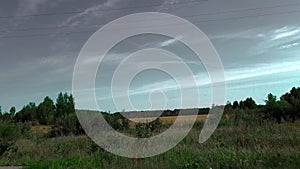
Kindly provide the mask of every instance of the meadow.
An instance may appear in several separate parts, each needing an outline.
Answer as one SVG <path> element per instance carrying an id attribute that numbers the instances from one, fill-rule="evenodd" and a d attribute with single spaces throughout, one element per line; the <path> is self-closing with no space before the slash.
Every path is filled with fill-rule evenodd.
<path id="1" fill-rule="evenodd" d="M 27 166 L 30 169 L 50 168 L 54 169 L 77 168 L 138 168 L 184 168 L 188 169 L 201 168 L 298 168 L 300 164 L 300 121 L 293 123 L 287 122 L 278 124 L 273 121 L 268 121 L 257 118 L 255 111 L 239 111 L 232 113 L 225 113 L 217 129 L 209 140 L 203 144 L 198 144 L 198 139 L 200 131 L 203 125 L 204 116 L 198 116 L 203 121 L 198 120 L 186 138 L 181 141 L 175 148 L 163 154 L 145 159 L 131 159 L 117 156 L 107 152 L 98 146 L 90 139 L 84 135 L 78 136 L 46 137 L 43 132 L 39 133 L 36 130 L 25 138 L 18 139 L 2 156 L 0 162 L 0 166 L 15 165 Z M 165 124 L 161 126 L 167 129 L 166 119 L 174 119 L 175 117 L 162 118 Z M 131 132 L 136 129 L 131 127 L 127 132 Z"/>
<path id="2" fill-rule="evenodd" d="M 150 168 L 207 169 L 256 168 L 299 168 L 300 164 L 300 88 L 293 88 L 278 99 L 275 95 L 269 94 L 265 101 L 265 105 L 257 105 L 251 97 L 241 101 L 228 102 L 225 106 L 214 106 L 210 109 L 206 108 L 194 109 L 199 111 L 196 122 L 186 137 L 176 146 L 167 152 L 159 155 L 143 159 L 135 158 L 134 159 L 117 156 L 106 151 L 93 142 L 85 133 L 77 117 L 73 95 L 59 93 L 55 104 L 48 96 L 37 107 L 34 103 L 30 103 L 17 113 L 13 106 L 9 112 L 0 113 L 0 166 L 23 166 L 29 169 L 77 169 L 81 168 L 88 169 L 100 168 L 146 169 Z M 137 118 L 138 116 L 132 116 L 131 120 L 124 118 L 120 112 L 112 113 L 92 111 L 81 111 L 85 113 L 95 113 L 88 115 L 102 115 L 110 126 L 123 134 L 137 138 L 148 138 L 159 134 L 169 128 L 176 119 L 184 125 L 193 121 L 188 113 L 178 116 L 179 109 L 173 110 L 164 110 L 159 118 L 154 120 L 152 115 L 158 112 L 142 112 L 145 114 L 137 114 L 133 112 L 129 115 L 147 115 L 145 119 Z M 206 119 L 208 111 L 215 108 L 224 108 L 224 112 L 218 127 L 210 138 L 201 145 L 198 141 L 199 135 Z M 87 122 L 93 126 L 102 125 L 95 122 L 97 116 L 91 116 Z M 116 141 L 105 137 L 110 143 Z M 143 121 L 148 123 L 138 122 Z"/>
<path id="3" fill-rule="evenodd" d="M 176 119 L 180 123 L 188 123 L 192 121 L 194 117 L 187 115 L 185 116 L 169 116 L 159 117 L 160 122 L 164 125 L 169 125 L 174 123 Z M 133 118 L 129 120 L 131 120 L 129 124 L 131 127 L 135 127 L 136 123 L 134 122 L 141 122 L 145 123 L 151 121 L 153 121 L 157 118 L 153 117 L 147 117 L 145 118 Z M 197 122 L 204 122 L 206 120 L 207 116 L 208 115 L 197 115 L 196 123 Z"/>

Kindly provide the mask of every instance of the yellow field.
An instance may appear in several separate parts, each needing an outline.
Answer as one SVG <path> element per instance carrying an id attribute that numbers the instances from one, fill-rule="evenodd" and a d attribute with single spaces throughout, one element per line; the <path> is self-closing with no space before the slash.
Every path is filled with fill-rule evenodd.
<path id="1" fill-rule="evenodd" d="M 53 126 L 51 125 L 35 125 L 34 127 L 33 125 L 31 129 L 33 133 L 46 134 L 50 133 L 53 129 Z"/>
<path id="2" fill-rule="evenodd" d="M 161 117 L 159 118 L 162 124 L 173 124 L 177 118 L 180 123 L 190 123 L 193 118 L 193 116 L 167 116 L 165 117 Z M 51 125 L 35 125 L 37 126 L 32 126 L 32 128 L 31 128 L 33 133 L 46 134 L 50 133 L 53 129 L 53 126 Z M 147 117 L 145 118 L 132 118 L 129 124 L 131 127 L 135 127 L 136 123 L 134 122 L 148 122 L 152 121 L 156 119 L 155 117 Z M 196 123 L 197 122 L 203 122 L 206 120 L 207 116 L 208 115 L 197 115 Z"/>
<path id="3" fill-rule="evenodd" d="M 159 118 L 162 124 L 171 124 L 175 122 L 175 120 L 177 120 L 182 123 L 188 123 L 192 121 L 194 117 L 192 116 L 167 116 L 165 117 L 161 117 Z M 147 117 L 145 118 L 133 118 L 129 120 L 131 120 L 130 125 L 132 127 L 133 127 L 137 124 L 134 122 L 147 122 L 152 121 L 156 119 L 155 117 Z M 196 123 L 197 122 L 204 122 L 206 120 L 207 116 L 208 115 L 197 115 Z"/>

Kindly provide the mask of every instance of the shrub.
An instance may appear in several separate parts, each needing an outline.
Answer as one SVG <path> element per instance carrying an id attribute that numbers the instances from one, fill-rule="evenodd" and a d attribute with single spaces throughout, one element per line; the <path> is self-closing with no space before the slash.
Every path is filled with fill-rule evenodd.
<path id="1" fill-rule="evenodd" d="M 0 155 L 2 155 L 8 148 L 8 147 L 12 145 L 17 136 L 17 132 L 15 124 L 11 123 L 13 122 L 5 121 L 0 121 Z"/>

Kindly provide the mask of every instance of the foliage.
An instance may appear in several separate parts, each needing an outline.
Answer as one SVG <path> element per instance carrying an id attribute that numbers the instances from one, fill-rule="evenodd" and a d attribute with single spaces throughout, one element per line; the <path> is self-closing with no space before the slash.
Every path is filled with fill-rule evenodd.
<path id="1" fill-rule="evenodd" d="M 12 119 L 14 117 L 16 112 L 16 108 L 14 107 L 15 106 L 11 107 L 10 112 L 9 110 L 11 117 L 12 115 Z"/>
<path id="2" fill-rule="evenodd" d="M 292 88 L 290 92 L 287 93 L 282 96 L 281 95 L 281 100 L 284 101 L 285 101 L 290 104 L 291 108 L 287 113 L 287 116 L 292 120 L 290 121 L 295 121 L 296 119 L 300 119 L 300 88 L 294 88 L 296 87 Z"/>
<path id="3" fill-rule="evenodd" d="M 74 99 L 72 95 L 69 95 L 66 93 L 63 94 L 62 92 L 58 94 L 58 97 L 56 101 L 56 106 L 55 117 L 60 117 L 73 113 L 75 113 L 75 108 Z"/>
<path id="4" fill-rule="evenodd" d="M 238 101 L 234 101 L 233 103 L 233 107 L 232 105 L 233 109 L 235 109 L 239 108 L 239 104 Z"/>
<path id="5" fill-rule="evenodd" d="M 139 138 L 147 138 L 151 137 L 151 131 L 150 124 L 148 123 L 139 123 L 137 124 L 135 130 L 136 128 L 136 137 Z"/>
<path id="6" fill-rule="evenodd" d="M 13 145 L 16 140 L 23 137 L 28 137 L 30 132 L 27 124 L 21 123 L 14 123 L 11 121 L 0 121 L 0 155 L 1 155 L 12 145 Z"/>
<path id="7" fill-rule="evenodd" d="M 277 123 L 281 123 L 283 119 L 289 121 L 295 122 L 295 120 L 300 118 L 300 88 L 292 88 L 291 91 L 285 94 L 280 97 L 280 100 L 277 100 L 276 96 L 270 93 L 267 97 L 265 108 L 265 110 L 266 116 L 273 117 L 276 121 Z"/>
<path id="8" fill-rule="evenodd" d="M 15 119 L 16 122 L 36 122 L 37 120 L 36 107 L 35 103 L 31 102 L 30 103 L 22 108 L 21 111 L 16 114 Z"/>
<path id="9" fill-rule="evenodd" d="M 0 161 L 0 165 L 25 165 L 29 168 L 121 168 L 173 168 L 191 169 L 198 168 L 296 168 L 300 165 L 298 147 L 300 146 L 299 131 L 300 123 L 292 124 L 277 124 L 271 121 L 263 122 L 256 118 L 255 110 L 234 110 L 241 115 L 238 117 L 242 122 L 237 127 L 234 123 L 235 112 L 228 113 L 229 118 L 222 117 L 221 124 L 209 140 L 202 144 L 198 144 L 198 139 L 200 130 L 199 126 L 194 127 L 185 139 L 179 144 L 171 150 L 163 154 L 145 159 L 131 159 L 117 156 L 102 150 L 87 137 L 83 136 L 73 136 L 50 138 L 35 140 L 26 139 L 18 140 L 12 147 L 13 150 L 8 162 L 6 155 Z M 229 121 L 226 123 L 222 122 L 224 120 Z"/>
<path id="10" fill-rule="evenodd" d="M 13 123 L 6 121 L 0 121 L 0 155 L 2 155 L 13 142 L 16 138 L 15 139 L 16 133 L 16 127 Z"/>
<path id="11" fill-rule="evenodd" d="M 41 102 L 37 108 L 37 118 L 40 124 L 44 125 L 48 125 L 52 123 L 54 119 L 55 106 L 54 105 L 53 101 L 47 96 L 42 103 Z"/>
<path id="12" fill-rule="evenodd" d="M 234 101 L 233 104 L 227 102 L 224 115 L 220 122 L 219 126 L 210 139 L 202 145 L 198 143 L 199 132 L 204 123 L 196 124 L 187 137 L 178 145 L 173 149 L 161 155 L 145 159 L 129 159 L 116 156 L 104 151 L 89 139 L 85 136 L 65 136 L 68 135 L 79 135 L 84 134 L 75 113 L 74 99 L 72 95 L 60 93 L 57 98 L 55 104 L 48 96 L 36 107 L 34 103 L 30 103 L 17 113 L 12 108 L 10 113 L 0 113 L 0 144 L 0 165 L 26 165 L 30 168 L 140 168 L 259 168 L 296 168 L 300 165 L 299 158 L 299 150 L 300 144 L 299 129 L 300 95 L 300 88 L 293 88 L 292 90 L 281 96 L 279 101 L 274 94 L 269 94 L 265 101 L 265 105 L 257 105 L 251 97 L 241 101 Z M 134 129 L 128 124 L 132 122 L 126 119 L 119 113 L 110 114 L 108 113 L 102 113 L 109 124 L 114 128 L 128 135 L 143 138 L 151 137 L 160 133 L 163 126 L 159 119 L 149 123 L 138 123 Z M 34 136 L 30 133 L 31 125 L 36 123 L 51 125 L 61 133 L 58 137 L 51 138 Z M 178 110 L 167 110 L 163 112 L 163 116 L 170 116 L 178 114 Z M 198 114 L 206 113 L 210 109 L 199 109 Z M 295 123 L 290 123 L 276 124 L 273 119 L 278 123 L 281 123 L 283 119 Z M 272 120 L 264 120 L 267 117 Z"/>
<path id="13" fill-rule="evenodd" d="M 237 102 L 239 101 L 234 101 L 232 107 L 230 103 L 226 104 L 229 105 L 234 109 L 256 109 L 257 107 L 257 105 L 254 100 L 250 97 L 251 98 L 247 98 L 243 101 Z"/>

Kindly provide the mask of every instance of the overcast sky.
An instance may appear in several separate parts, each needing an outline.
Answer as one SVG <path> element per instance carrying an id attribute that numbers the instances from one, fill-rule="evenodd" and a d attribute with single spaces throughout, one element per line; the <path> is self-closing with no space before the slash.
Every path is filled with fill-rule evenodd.
<path id="1" fill-rule="evenodd" d="M 300 86 L 299 76 L 300 72 L 300 2 L 296 0 L 253 0 L 249 1 L 233 0 L 201 0 L 197 1 L 187 0 L 111 0 L 105 1 L 87 0 L 83 1 L 75 0 L 9 0 L 0 2 L 0 102 L 3 109 L 8 111 L 11 106 L 15 106 L 19 109 L 30 102 L 40 103 L 46 95 L 55 99 L 59 91 L 71 93 L 72 85 L 72 75 L 76 59 L 82 47 L 93 33 L 104 25 L 122 16 L 139 12 L 160 12 L 173 14 L 188 20 L 200 28 L 210 39 L 217 50 L 224 65 L 227 87 L 227 93 L 226 100 L 232 101 L 253 97 L 258 103 L 262 103 L 268 93 L 272 92 L 278 96 L 288 91 L 294 86 Z M 129 54 L 138 50 L 151 47 L 166 49 L 181 57 L 191 68 L 195 74 L 200 92 L 202 106 L 207 106 L 210 99 L 209 81 L 206 71 L 203 66 L 181 42 L 159 35 L 140 35 L 123 41 L 110 51 L 99 69 L 100 74 L 96 77 L 96 94 L 101 110 L 115 111 L 112 101 L 109 94 L 112 74 L 118 63 Z M 168 99 L 167 108 L 178 108 L 179 96 L 176 84 L 171 78 L 162 72 L 149 70 L 138 76 L 132 81 L 130 91 L 133 104 L 140 109 L 149 109 L 148 96 L 149 92 L 157 90 L 166 91 Z M 86 105 L 77 108 L 89 108 L 89 101 L 87 98 Z"/>

